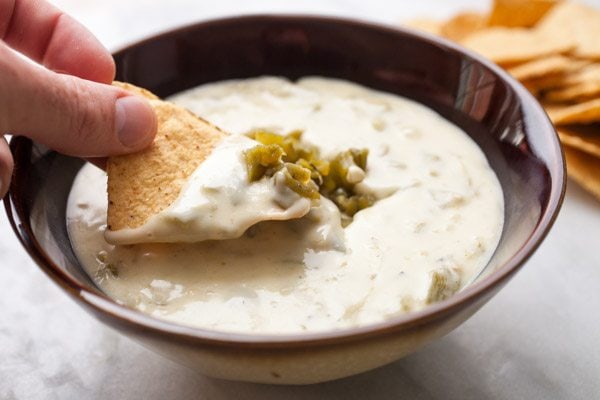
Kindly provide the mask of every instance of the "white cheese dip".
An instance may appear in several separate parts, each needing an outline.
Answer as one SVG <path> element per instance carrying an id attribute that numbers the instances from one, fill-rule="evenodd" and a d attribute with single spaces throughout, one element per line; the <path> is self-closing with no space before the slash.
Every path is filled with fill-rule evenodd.
<path id="1" fill-rule="evenodd" d="M 170 99 L 235 135 L 262 128 L 283 134 L 295 130 L 304 130 L 303 140 L 318 146 L 324 156 L 351 148 L 369 148 L 367 172 L 357 189 L 376 194 L 380 201 L 356 214 L 353 223 L 342 229 L 337 207 L 325 198 L 305 216 L 296 220 L 260 222 L 237 239 L 174 244 L 109 245 L 104 239 L 106 224 L 105 174 L 89 164 L 82 169 L 73 186 L 67 210 L 70 236 L 79 260 L 101 289 L 118 301 L 159 318 L 208 329 L 252 333 L 294 333 L 337 329 L 383 321 L 397 314 L 420 309 L 430 303 L 448 297 L 470 282 L 487 263 L 499 240 L 503 224 L 503 197 L 499 183 L 480 149 L 464 132 L 427 108 L 412 101 L 337 80 L 309 77 L 295 83 L 271 77 L 209 84 L 177 95 Z M 361 171 L 353 171 L 358 181 L 363 178 Z"/>
<path id="2" fill-rule="evenodd" d="M 218 144 L 207 159 L 192 173 L 175 202 L 164 210 L 152 217 L 140 227 L 123 229 L 116 231 L 105 230 L 105 237 L 108 242 L 114 244 L 136 244 L 149 242 L 176 243 L 231 239 L 239 237 L 251 226 L 261 221 L 294 219 L 302 217 L 310 211 L 311 201 L 295 193 L 284 184 L 278 171 L 274 176 L 249 183 L 243 153 L 260 143 L 240 134 L 227 137 Z"/>

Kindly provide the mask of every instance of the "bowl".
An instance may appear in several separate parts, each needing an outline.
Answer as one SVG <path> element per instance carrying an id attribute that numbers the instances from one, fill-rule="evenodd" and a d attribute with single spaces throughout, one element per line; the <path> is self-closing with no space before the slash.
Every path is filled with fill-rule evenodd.
<path id="1" fill-rule="evenodd" d="M 13 138 L 10 145 L 15 159 L 15 170 L 9 195 L 5 199 L 6 211 L 16 234 L 31 257 L 47 275 L 80 305 L 102 322 L 159 353 L 212 377 L 265 383 L 306 384 L 341 378 L 387 364 L 450 332 L 472 315 L 506 284 L 538 247 L 554 221 L 564 196 L 565 180 L 564 161 L 556 134 L 543 110 L 524 88 L 493 64 L 451 43 L 425 34 L 350 20 L 309 16 L 269 16 L 239 17 L 202 22 L 147 39 L 116 52 L 117 79 L 145 87 L 163 97 L 207 82 L 264 75 L 277 75 L 295 79 L 309 74 L 346 79 L 372 88 L 405 96 L 427 105 L 467 132 L 481 148 L 498 177 L 504 193 L 505 223 L 498 247 L 487 266 L 471 285 L 452 297 L 420 311 L 391 318 L 383 323 L 320 333 L 273 335 L 225 333 L 189 327 L 157 319 L 118 304 L 100 291 L 85 273 L 74 254 L 68 237 L 65 219 L 67 197 L 75 175 L 83 164 L 82 160 L 61 155 L 22 137 Z"/>

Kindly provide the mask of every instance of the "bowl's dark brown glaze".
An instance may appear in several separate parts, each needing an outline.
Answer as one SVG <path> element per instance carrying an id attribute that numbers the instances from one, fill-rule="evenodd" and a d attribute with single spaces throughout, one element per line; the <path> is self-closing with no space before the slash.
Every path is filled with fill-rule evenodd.
<path id="1" fill-rule="evenodd" d="M 564 162 L 554 129 L 541 108 L 525 89 L 494 65 L 447 42 L 414 32 L 341 19 L 304 16 L 249 16 L 205 22 L 166 33 L 130 46 L 116 53 L 117 79 L 130 82 L 164 96 L 207 82 L 264 75 L 277 75 L 295 79 L 309 74 L 346 79 L 373 88 L 412 98 L 435 110 L 467 132 L 484 151 L 503 188 L 505 204 L 505 224 L 498 248 L 487 267 L 473 284 L 453 297 L 419 312 L 399 316 L 375 325 L 322 333 L 295 335 L 254 335 L 223 333 L 193 328 L 155 319 L 117 304 L 97 289 L 76 260 L 67 234 L 65 216 L 67 197 L 74 177 L 83 161 L 55 153 L 24 138 L 15 138 L 10 142 L 16 165 L 9 196 L 5 200 L 6 210 L 15 232 L 31 256 L 45 272 L 83 306 L 104 322 L 134 337 L 163 354 L 215 376 L 265 382 L 308 383 L 341 377 L 387 363 L 448 332 L 470 316 L 500 289 L 534 252 L 552 225 L 562 202 L 565 182 Z"/>

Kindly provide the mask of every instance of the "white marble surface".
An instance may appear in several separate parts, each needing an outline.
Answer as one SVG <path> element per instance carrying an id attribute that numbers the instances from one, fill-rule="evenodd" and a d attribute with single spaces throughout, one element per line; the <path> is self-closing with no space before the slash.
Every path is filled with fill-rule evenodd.
<path id="1" fill-rule="evenodd" d="M 0 213 L 0 399 L 180 399 L 195 398 L 218 399 L 299 399 L 303 398 L 390 399 L 404 398 L 417 399 L 595 399 L 600 398 L 600 315 L 600 204 L 570 181 L 565 204 L 553 230 L 535 255 L 501 293 L 459 329 L 419 352 L 386 367 L 341 381 L 303 387 L 280 387 L 229 382 L 210 379 L 160 357 L 101 325 L 68 299 L 29 259 L 12 233 L 5 215 Z M 242 2 L 223 0 L 216 2 L 185 0 L 155 1 L 148 0 L 106 1 L 56 0 L 58 4 L 89 26 L 110 49 L 171 26 L 210 17 L 253 12 L 305 12 L 355 16 L 390 23 L 421 14 L 441 16 L 470 6 L 485 7 L 485 3 L 476 0 L 446 1 L 362 1 L 358 0 L 264 1 Z"/>

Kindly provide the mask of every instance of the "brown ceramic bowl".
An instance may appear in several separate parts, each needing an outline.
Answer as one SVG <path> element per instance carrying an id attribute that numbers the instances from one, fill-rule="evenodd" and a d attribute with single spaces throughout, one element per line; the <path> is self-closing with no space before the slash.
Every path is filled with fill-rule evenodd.
<path id="1" fill-rule="evenodd" d="M 101 321 L 171 359 L 190 366 L 209 376 L 257 382 L 302 384 L 330 380 L 358 373 L 392 362 L 456 328 L 491 298 L 517 271 L 540 244 L 554 221 L 564 194 L 565 172 L 562 154 L 554 129 L 541 108 L 525 89 L 494 65 L 447 42 L 414 32 L 347 20 L 305 16 L 251 16 L 204 22 L 163 34 L 130 46 L 116 53 L 117 79 L 145 87 L 163 97 L 206 82 L 263 75 L 279 75 L 294 79 L 308 75 L 319 75 L 346 79 L 377 89 L 412 98 L 432 108 L 466 131 L 482 148 L 503 186 L 505 205 L 505 225 L 499 245 L 489 264 L 473 284 L 449 299 L 422 310 L 368 326 L 314 334 L 280 335 L 257 335 L 222 333 L 183 326 L 157 319 L 117 304 L 98 289 L 81 268 L 71 248 L 65 222 L 67 198 L 73 179 L 83 162 L 51 151 L 24 138 L 15 138 L 10 142 L 16 165 L 10 193 L 4 203 L 15 232 L 35 262 L 79 304 Z"/>

